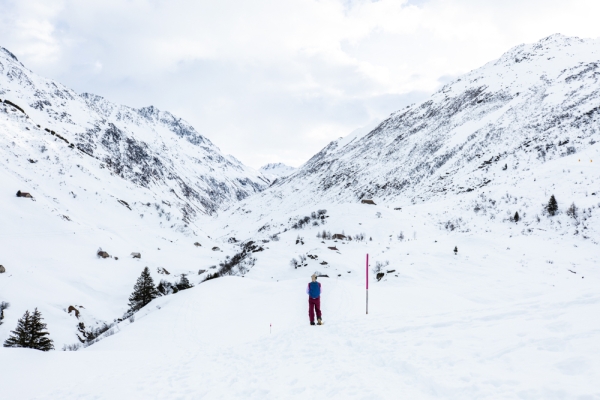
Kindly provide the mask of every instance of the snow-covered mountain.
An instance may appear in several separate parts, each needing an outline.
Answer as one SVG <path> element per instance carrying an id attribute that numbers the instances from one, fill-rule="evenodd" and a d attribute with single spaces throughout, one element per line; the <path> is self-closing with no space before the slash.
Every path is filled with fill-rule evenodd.
<path id="1" fill-rule="evenodd" d="M 277 179 L 291 175 L 296 169 L 296 168 L 286 165 L 282 163 L 269 163 L 259 168 L 259 171 L 273 182 Z"/>
<path id="2" fill-rule="evenodd" d="M 111 321 L 123 314 L 131 287 L 143 265 L 151 268 L 156 280 L 177 281 L 182 273 L 190 274 L 191 282 L 196 283 L 206 275 L 198 275 L 199 270 L 208 270 L 223 260 L 223 254 L 231 245 L 212 238 L 203 223 L 218 214 L 222 207 L 262 190 L 270 183 L 262 174 L 244 165 L 233 157 L 223 155 L 218 148 L 183 120 L 153 107 L 138 109 L 117 105 L 91 93 L 80 95 L 58 83 L 38 76 L 26 68 L 8 50 L 0 49 L 0 205 L 0 263 L 7 272 L 0 274 L 0 301 L 10 302 L 13 310 L 38 307 L 54 327 L 56 341 L 73 342 L 82 329 L 89 330 L 101 321 Z M 99 247 L 111 255 L 106 260 L 96 256 Z M 8 325 L 1 325 L 0 335 L 8 335 Z M 30 194 L 32 198 L 15 196 L 19 190 Z M 131 252 L 141 252 L 142 260 L 132 258 Z M 3 314 L 12 319 L 10 309 Z M 77 318 L 73 314 L 72 307 L 77 307 Z"/>
<path id="3" fill-rule="evenodd" d="M 536 43 L 517 46 L 500 57 L 446 85 L 427 100 L 394 113 L 370 132 L 358 131 L 332 142 L 291 175 L 278 180 L 268 189 L 239 203 L 233 204 L 221 220 L 222 234 L 255 240 L 271 238 L 289 229 L 298 230 L 298 236 L 309 225 L 312 231 L 324 221 L 311 216 L 320 209 L 329 210 L 328 225 L 347 232 L 352 223 L 339 214 L 340 204 L 360 204 L 362 200 L 372 200 L 375 204 L 402 213 L 411 205 L 428 208 L 427 220 L 445 230 L 486 233 L 492 220 L 510 224 L 517 212 L 526 234 L 536 229 L 551 230 L 558 235 L 573 234 L 600 243 L 600 231 L 593 222 L 592 214 L 600 198 L 600 172 L 594 167 L 600 147 L 600 40 L 572 38 L 557 34 L 543 39 Z M 560 217 L 550 219 L 541 217 L 552 194 L 560 200 Z M 586 214 L 580 218 L 567 217 L 566 211 L 573 204 Z"/>
<path id="4" fill-rule="evenodd" d="M 0 263 L 7 268 L 0 276 L 0 301 L 10 302 L 0 329 L 1 343 L 26 310 L 40 309 L 56 346 L 80 344 L 82 323 L 88 331 L 105 321 L 113 324 L 96 342 L 73 353 L 0 348 L 2 394 L 8 398 L 307 398 L 397 398 L 399 393 L 414 399 L 593 398 L 598 394 L 597 376 L 600 372 L 600 319 L 599 285 L 600 135 L 600 42 L 554 35 L 535 44 L 518 46 L 496 60 L 455 80 L 424 102 L 399 111 L 373 129 L 362 129 L 331 143 L 300 168 L 262 192 L 228 204 L 212 217 L 185 220 L 169 187 L 135 184 L 95 158 L 42 131 L 11 104 L 0 106 L 1 162 Z M 145 265 L 155 281 L 176 281 L 184 272 L 197 287 L 155 299 L 131 318 L 121 319 L 134 283 Z M 305 288 L 313 272 L 321 274 L 324 326 L 309 326 Z M 165 143 L 183 151 L 197 146 L 182 138 Z M 559 209 L 551 216 L 546 208 L 550 196 L 555 194 Z M 14 197 L 15 189 L 31 191 L 36 200 Z M 365 313 L 365 278 L 369 278 L 369 313 Z M 99 245 L 114 257 L 103 260 L 95 255 Z M 106 151 L 98 143 L 93 155 Z M 44 377 L 30 385 L 31 376 Z"/>
<path id="5" fill-rule="evenodd" d="M 291 176 L 280 180 L 255 201 L 292 201 L 296 207 L 300 192 L 305 202 L 357 202 L 364 198 L 406 204 L 417 203 L 458 193 L 468 192 L 507 181 L 535 166 L 566 155 L 575 154 L 599 141 L 600 101 L 600 40 L 574 38 L 556 34 L 534 43 L 517 46 L 495 60 L 447 84 L 426 101 L 397 111 L 366 135 L 354 135 L 331 142 Z"/>
<path id="6" fill-rule="evenodd" d="M 189 222 L 198 214 L 213 214 L 225 204 L 242 199 L 263 189 L 269 183 L 260 173 L 244 165 L 233 157 L 224 156 L 219 149 L 182 119 L 152 106 L 138 109 L 115 104 L 99 96 L 86 93 L 78 94 L 58 83 L 35 74 L 20 63 L 15 56 L 6 49 L 0 48 L 0 99 L 4 100 L 2 121 L 5 125 L 0 138 L 3 149 L 11 148 L 12 136 L 20 137 L 19 145 L 11 149 L 9 157 L 2 157 L 3 169 L 23 173 L 28 170 L 35 171 L 30 186 L 44 183 L 39 189 L 49 186 L 46 177 L 41 181 L 35 179 L 45 172 L 56 178 L 58 169 L 65 175 L 74 169 L 81 169 L 81 160 L 86 159 L 86 169 L 92 179 L 104 168 L 115 176 L 139 187 L 148 189 L 165 201 L 173 204 L 182 218 Z M 28 165 L 26 159 L 39 160 L 39 163 Z M 111 184 L 103 178 L 104 185 Z"/>

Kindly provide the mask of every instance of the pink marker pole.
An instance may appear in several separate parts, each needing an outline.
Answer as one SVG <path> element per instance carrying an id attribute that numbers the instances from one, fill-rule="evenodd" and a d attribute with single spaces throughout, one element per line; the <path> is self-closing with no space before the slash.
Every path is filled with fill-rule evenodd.
<path id="1" fill-rule="evenodd" d="M 369 273 L 368 269 L 369 265 L 368 259 L 369 261 L 369 256 L 367 253 L 366 258 L 366 314 L 368 314 L 368 291 L 369 277 Z"/>

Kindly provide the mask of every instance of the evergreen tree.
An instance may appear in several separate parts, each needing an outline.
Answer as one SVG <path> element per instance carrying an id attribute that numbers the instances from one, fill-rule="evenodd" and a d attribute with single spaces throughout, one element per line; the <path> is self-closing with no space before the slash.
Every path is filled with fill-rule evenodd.
<path id="1" fill-rule="evenodd" d="M 177 288 L 180 290 L 183 290 L 188 289 L 193 287 L 193 286 L 189 281 L 187 278 L 186 274 L 182 274 L 180 280 L 181 281 L 177 284 Z"/>
<path id="2" fill-rule="evenodd" d="M 48 351 L 54 349 L 53 342 L 50 338 L 46 337 L 49 333 L 46 329 L 46 324 L 42 322 L 42 318 L 41 313 L 35 308 L 33 315 L 27 310 L 21 319 L 18 320 L 17 328 L 13 331 L 11 331 L 12 335 L 4 342 L 4 347 L 15 347 L 30 348 L 44 351 Z"/>
<path id="3" fill-rule="evenodd" d="M 546 207 L 547 212 L 548 210 L 549 215 L 554 216 L 556 213 L 558 209 L 558 205 L 554 195 L 551 195 L 550 199 Z"/>
<path id="4" fill-rule="evenodd" d="M 30 341 L 29 337 L 31 328 L 31 316 L 28 309 L 23 316 L 23 317 L 18 320 L 17 328 L 14 331 L 10 331 L 12 335 L 4 342 L 4 347 L 28 347 L 27 345 Z"/>
<path id="5" fill-rule="evenodd" d="M 129 307 L 131 312 L 136 312 L 145 306 L 160 295 L 159 291 L 155 288 L 154 283 L 149 271 L 148 267 L 145 267 L 135 285 L 133 293 L 129 296 Z"/>
<path id="6" fill-rule="evenodd" d="M 520 216 L 519 216 L 518 212 L 515 212 L 515 214 L 513 218 L 515 222 L 518 222 L 520 220 Z"/>

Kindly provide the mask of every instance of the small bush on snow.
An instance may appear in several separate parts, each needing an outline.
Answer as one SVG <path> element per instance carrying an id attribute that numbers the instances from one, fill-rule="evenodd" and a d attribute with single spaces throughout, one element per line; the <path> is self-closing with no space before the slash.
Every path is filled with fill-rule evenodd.
<path id="1" fill-rule="evenodd" d="M 575 219 L 577 219 L 578 215 L 578 209 L 574 203 L 575 202 L 573 202 L 566 212 L 567 215 Z"/>
<path id="2" fill-rule="evenodd" d="M 387 259 L 386 261 L 380 262 L 381 261 L 376 261 L 375 267 L 373 268 L 373 272 L 376 274 L 380 273 L 385 266 L 386 268 L 389 264 L 389 262 Z"/>
<path id="3" fill-rule="evenodd" d="M 4 310 L 9 308 L 10 304 L 10 303 L 2 301 L 1 303 L 0 301 L 0 324 L 1 326 L 3 322 L 2 321 L 4 318 L 4 313 L 3 315 Z"/>
<path id="4" fill-rule="evenodd" d="M 81 348 L 81 344 L 79 343 L 73 343 L 75 344 L 66 345 L 68 344 L 63 345 L 62 351 L 76 351 L 80 349 Z"/>

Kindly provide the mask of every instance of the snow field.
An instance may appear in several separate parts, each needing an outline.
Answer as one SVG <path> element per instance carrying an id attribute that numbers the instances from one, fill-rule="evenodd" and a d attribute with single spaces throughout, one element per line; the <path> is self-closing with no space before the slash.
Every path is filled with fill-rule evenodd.
<path id="1" fill-rule="evenodd" d="M 447 275 L 428 268 L 408 285 L 402 279 L 372 282 L 370 292 L 370 314 L 365 316 L 363 278 L 320 278 L 324 289 L 322 300 L 325 326 L 308 326 L 305 289 L 308 278 L 266 281 L 253 279 L 251 272 L 245 277 L 219 278 L 175 295 L 159 298 L 137 315 L 134 324 L 125 323 L 118 333 L 82 351 L 45 353 L 1 348 L 0 352 L 11 368 L 3 370 L 7 398 L 302 398 L 307 396 L 322 398 L 570 398 L 599 395 L 595 377 L 598 372 L 600 323 L 592 317 L 600 309 L 600 296 L 594 291 L 599 277 L 594 274 L 579 282 L 566 275 L 561 284 L 553 287 L 539 282 L 547 278 L 537 270 L 514 266 L 487 268 L 463 260 L 464 277 L 448 283 Z M 43 377 L 40 385 L 24 385 L 31 373 Z"/>
<path id="2" fill-rule="evenodd" d="M 137 314 L 134 324 L 126 320 L 115 328 L 115 334 L 81 351 L 42 353 L 0 348 L 1 358 L 8 360 L 1 372 L 6 379 L 5 394 L 24 398 L 302 398 L 558 398 L 599 395 L 595 377 L 598 371 L 600 324 L 593 317 L 600 309 L 598 255 L 595 243 L 572 236 L 561 237 L 550 231 L 538 231 L 533 235 L 522 235 L 511 223 L 490 222 L 485 232 L 448 232 L 429 219 L 428 208 L 421 204 L 397 212 L 382 206 L 351 205 L 329 205 L 326 225 L 281 233 L 281 240 L 264 243 L 265 251 L 254 254 L 257 264 L 243 277 L 227 277 L 205 282 L 190 290 L 157 299 Z M 77 323 L 59 307 L 82 295 L 66 286 L 50 291 L 43 283 L 65 280 L 85 294 L 95 313 L 110 304 L 105 313 L 109 319 L 125 309 L 126 299 L 143 265 L 149 265 L 156 282 L 160 277 L 153 266 L 162 265 L 169 269 L 214 263 L 226 253 L 200 252 L 195 260 L 177 243 L 155 237 L 151 231 L 129 236 L 111 232 L 118 239 L 115 254 L 142 242 L 142 260 L 97 260 L 89 250 L 71 254 L 73 259 L 85 260 L 79 268 L 50 261 L 60 259 L 60 248 L 47 250 L 49 274 L 43 276 L 21 305 L 15 300 L 1 329 L 9 331 L 23 309 L 53 297 L 57 311 L 42 310 L 58 349 L 70 336 L 67 328 L 61 333 L 57 326 Z M 324 290 L 322 302 L 325 326 L 308 326 L 306 288 L 310 274 L 317 269 L 331 278 L 320 278 Z M 363 233 L 374 240 L 364 242 L 317 239 L 316 232 L 324 228 L 332 232 Z M 364 268 L 367 251 L 371 260 L 370 313 L 365 315 Z M 293 269 L 288 261 L 299 254 L 317 254 L 317 260 L 307 259 L 308 266 Z M 65 247 L 70 253 L 79 247 L 90 246 L 85 235 L 75 235 Z M 377 261 L 389 261 L 384 279 L 377 283 L 372 270 Z M 26 371 L 45 376 L 40 384 L 23 389 Z M 19 299 L 19 294 L 2 287 L 7 299 Z M 42 240 L 33 236 L 27 246 L 41 247 Z M 80 277 L 69 282 L 68 273 L 76 268 Z M 23 263 L 34 263 L 36 255 L 25 256 Z M 31 278 L 14 287 L 32 287 Z M 305 245 L 295 245 L 297 234 L 303 237 Z M 401 229 L 406 236 L 403 242 L 395 237 Z M 150 251 L 161 242 L 161 251 Z M 327 249 L 334 244 L 340 251 Z M 24 246 L 15 239 L 14 246 Z"/>

